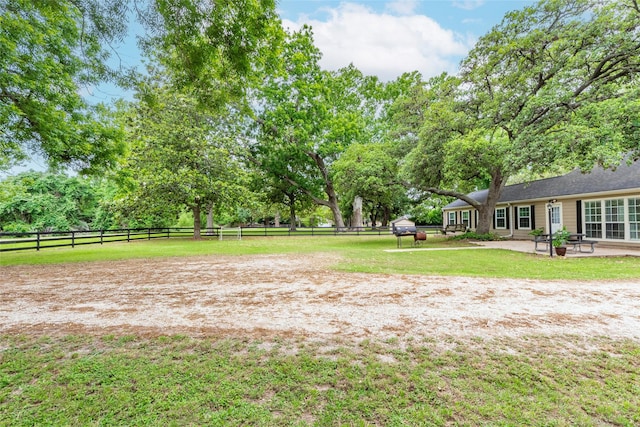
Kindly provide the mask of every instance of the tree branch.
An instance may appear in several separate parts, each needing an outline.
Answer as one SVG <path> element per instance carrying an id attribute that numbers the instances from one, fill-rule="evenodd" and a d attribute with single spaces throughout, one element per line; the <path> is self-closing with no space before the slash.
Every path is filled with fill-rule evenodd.
<path id="1" fill-rule="evenodd" d="M 424 189 L 425 191 L 436 194 L 444 196 L 454 197 L 464 201 L 476 209 L 480 209 L 483 204 L 465 194 L 454 191 L 449 190 L 445 190 L 434 187 L 429 187 Z"/>
<path id="2" fill-rule="evenodd" d="M 297 188 L 310 197 L 313 201 L 315 203 L 319 205 L 325 206 L 330 208 L 331 207 L 330 203 L 326 200 L 320 198 L 311 193 L 309 190 L 303 187 L 291 178 L 286 176 L 282 176 L 281 178 L 293 186 Z"/>

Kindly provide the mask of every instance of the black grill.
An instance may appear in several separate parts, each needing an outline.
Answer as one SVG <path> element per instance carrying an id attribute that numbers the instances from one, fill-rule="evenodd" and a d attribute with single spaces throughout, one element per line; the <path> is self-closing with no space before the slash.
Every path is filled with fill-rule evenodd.
<path id="1" fill-rule="evenodd" d="M 397 226 L 394 224 L 392 228 L 392 231 L 394 235 L 398 236 L 402 236 L 415 235 L 417 232 L 417 227 L 415 226 Z"/>
<path id="2" fill-rule="evenodd" d="M 398 248 L 402 247 L 402 236 L 413 236 L 413 246 L 419 245 L 420 241 L 426 240 L 426 233 L 418 231 L 417 227 L 415 225 L 401 226 L 396 226 L 394 223 L 392 227 L 392 232 L 397 238 L 397 246 Z"/>

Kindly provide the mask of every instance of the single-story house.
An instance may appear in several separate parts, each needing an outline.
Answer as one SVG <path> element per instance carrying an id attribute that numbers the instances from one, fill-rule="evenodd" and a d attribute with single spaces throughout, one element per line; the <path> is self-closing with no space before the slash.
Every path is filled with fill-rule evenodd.
<path id="1" fill-rule="evenodd" d="M 631 164 L 623 163 L 614 170 L 595 167 L 589 174 L 576 170 L 565 175 L 531 182 L 505 186 L 494 213 L 492 231 L 500 235 L 517 239 L 531 239 L 530 232 L 537 228 L 542 228 L 545 233 L 554 232 L 565 226 L 571 233 L 585 234 L 587 239 L 599 241 L 603 244 L 640 246 L 640 159 Z M 475 209 L 462 200 L 456 200 L 443 208 L 443 225 L 464 223 L 471 229 L 476 229 L 478 216 Z M 468 194 L 474 199 L 484 203 L 489 190 L 481 190 Z"/>
<path id="2" fill-rule="evenodd" d="M 407 216 L 403 216 L 403 217 L 398 218 L 390 222 L 390 231 L 394 232 L 393 231 L 397 228 L 404 227 L 415 227 L 415 222 L 412 221 L 407 218 Z"/>

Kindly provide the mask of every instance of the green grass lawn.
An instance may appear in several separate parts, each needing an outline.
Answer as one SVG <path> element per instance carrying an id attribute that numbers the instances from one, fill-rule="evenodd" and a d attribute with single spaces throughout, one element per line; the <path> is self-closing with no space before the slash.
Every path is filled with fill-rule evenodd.
<path id="1" fill-rule="evenodd" d="M 222 338 L 195 339 L 181 336 L 149 338 L 103 336 L 97 337 L 32 338 L 21 336 L 0 336 L 0 425 L 15 426 L 52 425 L 211 425 L 215 426 L 278 425 L 361 426 L 486 425 L 593 426 L 606 425 L 627 426 L 640 425 L 640 344 L 628 341 L 617 342 L 602 338 L 557 337 L 460 342 L 453 339 L 440 342 L 427 338 L 410 340 L 401 347 L 395 340 L 333 343 L 285 340 L 272 342 Z"/>
<path id="2" fill-rule="evenodd" d="M 5 252 L 0 254 L 0 265 L 41 264 L 72 262 L 113 261 L 131 258 L 146 258 L 176 256 L 195 256 L 277 254 L 327 252 L 340 255 L 342 260 L 333 267 L 338 270 L 354 272 L 415 274 L 550 279 L 589 280 L 640 278 L 640 259 L 635 257 L 593 258 L 550 257 L 494 249 L 480 250 L 385 252 L 385 249 L 396 249 L 396 238 L 392 236 L 339 236 L 315 237 L 304 236 L 300 237 L 252 237 L 241 240 L 224 240 L 158 239 L 149 241 L 117 242 L 77 247 L 54 248 L 38 251 Z M 430 238 L 422 246 L 426 248 L 469 247 L 468 243 L 439 238 Z"/>
<path id="3" fill-rule="evenodd" d="M 267 341 L 237 337 L 133 336 L 33 336 L 0 334 L 0 426 L 84 425 L 341 426 L 422 426 L 426 425 L 555 426 L 640 425 L 640 342 L 603 337 L 549 336 L 505 337 L 491 340 L 423 337 L 383 340 L 373 336 L 368 340 L 327 342 L 284 337 Z M 236 256 L 257 254 L 328 253 L 339 255 L 336 270 L 360 272 L 584 280 L 632 279 L 640 278 L 638 258 L 550 258 L 499 250 L 479 250 L 384 252 L 397 246 L 395 237 L 331 237 L 251 238 L 235 241 L 177 239 L 144 241 L 0 254 L 0 265 L 44 264 L 74 262 L 116 261 L 125 259 L 176 256 Z M 442 248 L 467 244 L 440 239 L 428 239 L 425 247 Z"/>

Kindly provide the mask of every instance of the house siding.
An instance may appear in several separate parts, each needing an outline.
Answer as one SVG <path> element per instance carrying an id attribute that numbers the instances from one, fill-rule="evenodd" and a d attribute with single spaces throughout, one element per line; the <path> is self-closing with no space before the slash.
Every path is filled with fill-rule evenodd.
<path id="1" fill-rule="evenodd" d="M 595 240 L 600 242 L 600 244 L 610 246 L 640 246 L 640 239 L 631 239 L 631 226 L 629 218 L 629 199 L 640 199 L 640 189 L 636 191 L 626 192 L 621 192 L 613 194 L 590 195 L 581 199 L 581 204 L 582 208 L 581 217 L 583 232 L 585 232 L 585 224 L 584 226 L 585 215 L 584 208 L 585 202 L 616 200 L 620 199 L 624 201 L 624 227 L 625 239 L 613 239 L 602 236 L 601 238 L 587 237 L 591 240 Z M 605 215 L 604 209 L 602 215 Z"/>
<path id="2" fill-rule="evenodd" d="M 495 209 L 506 208 L 505 228 L 496 228 L 495 213 L 491 228 L 492 232 L 504 237 L 510 237 L 521 240 L 532 240 L 530 233 L 534 228 L 542 228 L 546 234 L 549 230 L 549 223 L 547 205 L 548 201 L 524 201 L 505 204 L 500 202 Z M 627 192 L 622 191 L 598 194 L 578 195 L 573 197 L 557 198 L 555 203 L 561 206 L 561 224 L 572 234 L 585 233 L 584 202 L 620 199 L 628 200 L 640 197 L 640 189 L 635 189 Z M 640 240 L 630 239 L 628 205 L 626 205 L 625 216 L 626 220 L 625 225 L 626 239 L 589 238 L 600 242 L 599 244 L 609 246 L 640 246 Z M 449 224 L 449 212 L 455 212 L 456 223 L 462 222 L 462 212 L 469 212 L 470 229 L 475 230 L 477 226 L 477 213 L 475 209 L 467 206 L 463 207 L 443 210 L 443 221 L 445 225 Z M 531 226 L 527 228 L 519 227 L 518 207 L 529 207 L 531 212 L 530 219 Z"/>

